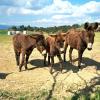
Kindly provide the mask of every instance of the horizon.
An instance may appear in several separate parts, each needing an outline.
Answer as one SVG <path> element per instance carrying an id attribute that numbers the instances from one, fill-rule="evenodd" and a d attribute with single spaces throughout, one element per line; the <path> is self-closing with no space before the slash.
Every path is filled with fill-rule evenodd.
<path id="1" fill-rule="evenodd" d="M 100 22 L 100 0 L 83 0 L 85 1 L 80 0 L 76 1 L 77 0 L 27 0 L 16 0 L 18 1 L 12 0 L 1 0 L 0 3 L 0 17 L 1 15 L 0 21 L 0 25 L 13 25 L 18 26 L 22 25 L 27 26 L 29 25 L 33 27 L 46 27 L 61 26 L 66 25 L 81 24 L 87 22 Z"/>

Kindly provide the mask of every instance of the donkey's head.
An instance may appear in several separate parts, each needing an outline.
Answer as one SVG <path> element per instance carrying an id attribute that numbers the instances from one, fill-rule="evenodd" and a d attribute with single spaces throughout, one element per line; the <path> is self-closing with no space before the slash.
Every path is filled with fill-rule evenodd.
<path id="1" fill-rule="evenodd" d="M 64 39 L 65 34 L 59 33 L 58 33 L 54 35 L 49 35 L 55 38 L 55 46 L 58 50 L 63 51 L 64 50 L 63 46 L 64 48 L 64 44 L 65 38 Z"/>
<path id="2" fill-rule="evenodd" d="M 84 24 L 84 28 L 86 29 L 86 40 L 85 38 L 87 45 L 87 49 L 90 50 L 92 49 L 92 46 L 94 42 L 94 38 L 95 34 L 94 32 L 97 28 L 98 27 L 98 23 L 96 22 L 97 23 L 93 23 L 89 24 L 88 22 Z"/>
<path id="3" fill-rule="evenodd" d="M 35 41 L 37 41 L 36 46 L 39 52 L 43 55 L 47 54 L 46 53 L 46 41 L 44 35 L 40 34 L 37 36 L 37 40 Z"/>

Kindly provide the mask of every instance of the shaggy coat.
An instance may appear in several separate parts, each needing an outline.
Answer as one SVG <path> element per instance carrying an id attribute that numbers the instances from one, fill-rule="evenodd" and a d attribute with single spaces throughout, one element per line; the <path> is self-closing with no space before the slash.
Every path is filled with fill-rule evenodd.
<path id="1" fill-rule="evenodd" d="M 70 29 L 67 33 L 66 36 L 65 40 L 64 55 L 64 61 L 66 61 L 66 50 L 69 44 L 70 48 L 69 53 L 70 62 L 72 63 L 72 53 L 73 49 L 79 50 L 78 51 L 78 66 L 80 69 L 81 65 L 83 52 L 84 52 L 87 47 L 88 50 L 92 50 L 92 46 L 94 42 L 94 38 L 95 34 L 94 32 L 97 28 L 98 27 L 98 23 L 94 23 L 90 24 L 89 23 L 85 23 L 84 26 L 85 30 Z"/>
<path id="2" fill-rule="evenodd" d="M 46 49 L 48 55 L 48 64 L 50 64 L 50 59 L 51 61 L 51 67 L 50 71 L 52 74 L 52 68 L 54 64 L 54 56 L 57 56 L 59 60 L 60 64 L 61 72 L 63 67 L 62 63 L 61 52 L 61 48 L 63 48 L 64 42 L 63 38 L 61 34 L 56 34 L 58 35 L 49 35 L 46 39 L 46 46 L 47 44 Z M 46 57 L 47 55 L 45 55 L 44 58 L 44 64 L 46 64 Z"/>
<path id="3" fill-rule="evenodd" d="M 20 72 L 24 63 L 24 59 L 25 61 L 25 69 L 27 69 L 27 65 L 29 57 L 32 52 L 33 49 L 37 47 L 37 48 L 40 52 L 41 54 L 45 49 L 45 39 L 43 35 L 39 34 L 29 35 L 17 34 L 13 36 L 13 43 L 15 55 L 17 64 L 19 66 L 19 70 Z M 22 59 L 20 64 L 20 55 L 22 52 Z"/>

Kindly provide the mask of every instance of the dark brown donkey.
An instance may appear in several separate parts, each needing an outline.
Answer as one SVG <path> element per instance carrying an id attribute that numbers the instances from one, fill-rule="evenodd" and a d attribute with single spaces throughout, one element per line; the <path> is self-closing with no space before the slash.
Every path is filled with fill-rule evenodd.
<path id="1" fill-rule="evenodd" d="M 82 55 L 85 49 L 87 48 L 89 50 L 93 49 L 92 48 L 92 46 L 94 42 L 94 37 L 95 35 L 94 30 L 96 30 L 98 26 L 98 23 L 94 23 L 88 24 L 90 23 L 85 23 L 84 26 L 85 30 L 79 30 L 73 29 L 69 30 L 67 34 L 66 35 L 65 43 L 64 58 L 64 62 L 66 59 L 65 58 L 67 46 L 69 45 L 70 47 L 69 54 L 70 62 L 72 62 L 72 53 L 73 49 L 77 49 L 78 51 L 78 67 L 80 68 L 81 67 Z"/>
<path id="2" fill-rule="evenodd" d="M 52 68 L 54 64 L 54 56 L 57 56 L 59 60 L 60 64 L 61 72 L 63 67 L 62 64 L 61 51 L 62 46 L 63 47 L 64 42 L 63 38 L 61 34 L 56 34 L 58 35 L 49 35 L 46 39 L 46 45 L 47 43 L 46 50 L 48 55 L 48 66 L 50 64 L 50 60 L 51 60 L 51 64 L 50 73 L 52 73 Z M 46 57 L 47 55 L 45 55 L 44 58 L 44 64 L 46 64 Z"/>
<path id="3" fill-rule="evenodd" d="M 41 34 L 35 34 L 29 35 L 17 34 L 13 36 L 13 43 L 15 54 L 17 64 L 19 67 L 19 71 L 21 71 L 22 67 L 24 64 L 24 59 L 25 61 L 25 68 L 27 71 L 27 65 L 29 57 L 32 51 L 36 46 L 37 48 L 40 52 L 40 53 L 44 53 L 45 52 L 46 54 L 45 50 L 46 52 L 45 47 L 45 39 L 43 35 Z M 22 52 L 22 59 L 20 64 L 20 55 Z"/>

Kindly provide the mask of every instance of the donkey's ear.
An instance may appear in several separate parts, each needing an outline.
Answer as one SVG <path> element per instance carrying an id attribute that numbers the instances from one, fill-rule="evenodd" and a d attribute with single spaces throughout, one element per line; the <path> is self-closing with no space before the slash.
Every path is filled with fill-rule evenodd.
<path id="1" fill-rule="evenodd" d="M 92 26 L 95 31 L 98 27 L 98 23 L 96 21 Z"/>
<path id="2" fill-rule="evenodd" d="M 50 34 L 49 36 L 53 37 L 57 37 L 57 34 Z"/>
<path id="3" fill-rule="evenodd" d="M 84 29 L 86 29 L 87 30 L 89 26 L 89 23 L 87 21 L 84 25 Z"/>

